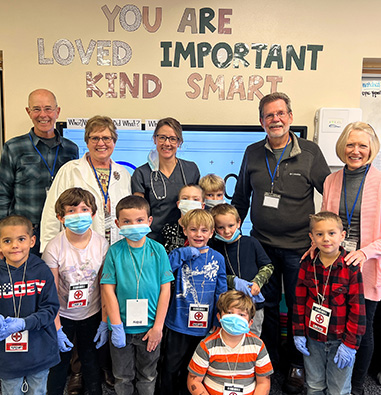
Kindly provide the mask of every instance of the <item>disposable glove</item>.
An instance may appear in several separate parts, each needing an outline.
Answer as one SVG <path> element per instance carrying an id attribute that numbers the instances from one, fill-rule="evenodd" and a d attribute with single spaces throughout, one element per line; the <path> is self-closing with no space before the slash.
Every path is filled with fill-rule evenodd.
<path id="1" fill-rule="evenodd" d="M 253 296 L 251 293 L 251 289 L 252 283 L 238 277 L 235 277 L 234 280 L 234 288 L 238 291 L 240 291 L 251 297 Z"/>
<path id="2" fill-rule="evenodd" d="M 66 352 L 70 351 L 73 347 L 74 346 L 69 340 L 66 335 L 63 331 L 62 328 L 64 327 L 62 327 L 57 331 L 58 345 L 60 352 Z"/>
<path id="3" fill-rule="evenodd" d="M 197 248 L 189 246 L 185 247 L 182 247 L 180 250 L 180 257 L 182 261 L 193 260 L 199 257 L 200 256 L 200 252 Z"/>
<path id="4" fill-rule="evenodd" d="M 265 301 L 265 299 L 261 292 L 257 295 L 251 295 L 252 299 L 254 303 L 261 303 Z"/>
<path id="5" fill-rule="evenodd" d="M 124 331 L 123 323 L 119 324 L 114 324 L 116 325 L 111 324 L 112 329 L 111 338 L 112 344 L 117 348 L 122 348 L 126 346 L 126 335 Z"/>
<path id="6" fill-rule="evenodd" d="M 297 350 L 299 351 L 304 355 L 309 356 L 310 354 L 306 345 L 306 340 L 307 340 L 305 336 L 294 336 L 294 343 Z"/>
<path id="7" fill-rule="evenodd" d="M 96 334 L 93 341 L 96 342 L 96 349 L 98 349 L 104 345 L 107 342 L 108 338 L 108 326 L 107 322 L 101 321 Z"/>
<path id="8" fill-rule="evenodd" d="M 343 343 L 341 343 L 334 358 L 334 362 L 337 364 L 340 369 L 344 369 L 345 368 L 352 365 L 354 363 L 356 351 L 355 349 L 350 348 Z"/>
<path id="9" fill-rule="evenodd" d="M 21 318 L 8 317 L 4 320 L 2 328 L 0 331 L 0 341 L 4 340 L 5 339 L 10 335 L 17 332 L 23 331 L 25 328 L 25 320 Z"/>
<path id="10" fill-rule="evenodd" d="M 5 325 L 5 321 L 4 316 L 0 314 L 0 331 Z"/>

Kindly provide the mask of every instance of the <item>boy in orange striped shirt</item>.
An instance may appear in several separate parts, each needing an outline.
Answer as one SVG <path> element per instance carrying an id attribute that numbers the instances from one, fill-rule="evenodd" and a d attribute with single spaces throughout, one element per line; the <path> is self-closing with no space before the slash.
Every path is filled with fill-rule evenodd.
<path id="1" fill-rule="evenodd" d="M 217 305 L 218 312 L 217 316 L 222 327 L 201 341 L 194 354 L 188 368 L 188 388 L 192 395 L 200 394 L 221 395 L 228 393 L 236 393 L 240 395 L 268 395 L 270 390 L 270 375 L 274 372 L 265 346 L 261 339 L 249 331 L 255 312 L 255 307 L 250 298 L 242 292 L 231 290 L 220 295 Z"/>

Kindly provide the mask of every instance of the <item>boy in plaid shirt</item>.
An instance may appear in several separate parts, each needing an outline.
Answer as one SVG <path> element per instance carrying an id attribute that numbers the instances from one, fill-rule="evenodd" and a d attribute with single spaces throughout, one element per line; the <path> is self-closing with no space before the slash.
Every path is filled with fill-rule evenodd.
<path id="1" fill-rule="evenodd" d="M 347 266 L 344 261 L 347 252 L 340 246 L 345 237 L 345 232 L 340 217 L 330 212 L 321 212 L 310 216 L 310 236 L 317 249 L 315 258 L 308 257 L 302 261 L 296 287 L 296 300 L 293 313 L 293 329 L 295 346 L 304 356 L 304 363 L 308 390 L 308 394 L 316 393 L 351 394 L 351 377 L 356 351 L 360 344 L 361 338 L 365 331 L 365 307 L 362 278 L 359 266 Z"/>

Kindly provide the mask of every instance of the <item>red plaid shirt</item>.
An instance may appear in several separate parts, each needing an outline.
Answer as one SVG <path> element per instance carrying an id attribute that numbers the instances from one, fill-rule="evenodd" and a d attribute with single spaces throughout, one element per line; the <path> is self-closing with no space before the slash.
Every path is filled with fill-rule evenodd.
<path id="1" fill-rule="evenodd" d="M 296 288 L 296 300 L 294 304 L 293 317 L 293 332 L 295 336 L 307 336 L 315 340 L 323 342 L 331 340 L 341 340 L 348 347 L 358 349 L 362 336 L 365 332 L 366 327 L 365 306 L 362 277 L 359 266 L 347 266 L 343 258 L 348 254 L 344 249 L 340 248 L 340 255 L 332 265 L 331 271 L 325 293 L 325 299 L 322 305 L 332 310 L 327 336 L 318 332 L 309 327 L 310 316 L 313 303 L 318 303 L 317 297 L 316 284 L 318 287 L 318 293 L 323 294 L 325 285 L 330 270 L 330 266 L 325 268 L 318 257 L 315 261 L 316 275 L 317 282 L 315 282 L 314 270 L 314 266 L 309 256 L 301 263 Z"/>

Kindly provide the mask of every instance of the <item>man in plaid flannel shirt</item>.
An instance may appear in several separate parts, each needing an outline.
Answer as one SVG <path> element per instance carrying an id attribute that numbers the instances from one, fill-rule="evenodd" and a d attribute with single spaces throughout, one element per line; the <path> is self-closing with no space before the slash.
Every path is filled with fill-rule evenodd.
<path id="1" fill-rule="evenodd" d="M 358 266 L 347 266 L 343 258 L 348 254 L 340 245 L 345 237 L 341 220 L 336 214 L 329 212 L 322 212 L 311 216 L 311 231 L 310 236 L 319 251 L 313 260 L 309 256 L 302 262 L 296 287 L 296 300 L 293 313 L 293 323 L 294 341 L 297 348 L 304 356 L 308 394 L 317 391 L 322 393 L 328 388 L 328 392 L 334 394 L 351 394 L 351 378 L 355 354 L 360 344 L 361 338 L 365 331 L 365 303 L 363 289 L 362 275 Z"/>
<path id="2" fill-rule="evenodd" d="M 47 191 L 60 167 L 67 162 L 74 159 L 78 159 L 79 154 L 77 145 L 67 139 L 61 137 L 55 128 L 55 124 L 60 112 L 54 93 L 44 89 L 38 89 L 30 93 L 26 110 L 33 124 L 29 133 L 14 138 L 6 142 L 2 150 L 0 169 L 0 219 L 12 214 L 22 215 L 30 219 L 33 224 L 37 242 L 31 252 L 39 254 L 39 228 L 42 210 L 45 202 Z"/>

